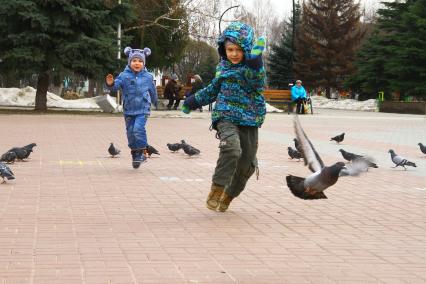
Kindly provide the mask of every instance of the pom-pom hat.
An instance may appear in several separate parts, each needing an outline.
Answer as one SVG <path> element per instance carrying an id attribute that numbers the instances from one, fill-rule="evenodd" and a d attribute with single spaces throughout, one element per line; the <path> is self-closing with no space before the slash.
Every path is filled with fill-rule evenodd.
<path id="1" fill-rule="evenodd" d="M 150 48 L 146 47 L 143 49 L 133 49 L 130 47 L 126 47 L 124 50 L 124 54 L 128 56 L 128 63 L 130 66 L 130 62 L 135 58 L 139 58 L 144 62 L 144 66 L 146 62 L 146 57 L 148 57 L 151 53 L 151 52 Z"/>

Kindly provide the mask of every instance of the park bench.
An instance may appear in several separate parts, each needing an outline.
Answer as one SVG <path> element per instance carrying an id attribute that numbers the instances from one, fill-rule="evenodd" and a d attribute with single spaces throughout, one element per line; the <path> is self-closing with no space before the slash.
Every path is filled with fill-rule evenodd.
<path id="1" fill-rule="evenodd" d="M 185 94 L 186 94 L 191 91 L 192 87 L 190 86 L 183 86 L 179 92 L 179 98 L 181 99 L 185 99 Z M 160 99 L 165 99 L 164 96 L 164 87 L 162 86 L 157 86 L 157 94 Z"/>
<path id="2" fill-rule="evenodd" d="M 291 91 L 289 90 L 270 89 L 266 89 L 262 92 L 266 102 L 273 105 L 287 105 L 288 115 L 292 110 Z M 181 90 L 179 91 L 179 95 L 180 99 L 185 99 L 185 94 L 191 91 L 192 86 L 183 86 Z M 164 86 L 157 86 L 157 94 L 160 99 L 164 99 Z M 311 114 L 313 114 L 312 102 L 310 98 L 307 100 L 311 110 Z"/>
<path id="3" fill-rule="evenodd" d="M 272 105 L 287 105 L 287 109 L 289 115 L 292 110 L 291 90 L 270 89 L 266 89 L 262 92 L 266 102 Z M 313 114 L 313 111 L 312 102 L 310 98 L 308 98 L 307 102 L 310 106 L 311 114 Z"/>

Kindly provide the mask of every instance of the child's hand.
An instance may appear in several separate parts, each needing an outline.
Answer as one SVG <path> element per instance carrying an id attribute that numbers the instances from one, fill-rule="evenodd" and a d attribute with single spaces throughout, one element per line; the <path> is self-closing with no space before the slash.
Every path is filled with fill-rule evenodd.
<path id="1" fill-rule="evenodd" d="M 265 37 L 262 36 L 257 39 L 251 51 L 251 55 L 253 56 L 257 56 L 261 54 L 264 50 L 266 45 L 266 41 Z"/>
<path id="2" fill-rule="evenodd" d="M 182 112 L 186 113 L 184 114 L 189 114 L 191 110 L 190 110 L 188 106 L 184 104 L 182 107 Z"/>
<path id="3" fill-rule="evenodd" d="M 105 78 L 106 83 L 108 86 L 112 86 L 114 83 L 114 79 L 112 74 L 108 74 L 106 77 L 106 80 Z"/>

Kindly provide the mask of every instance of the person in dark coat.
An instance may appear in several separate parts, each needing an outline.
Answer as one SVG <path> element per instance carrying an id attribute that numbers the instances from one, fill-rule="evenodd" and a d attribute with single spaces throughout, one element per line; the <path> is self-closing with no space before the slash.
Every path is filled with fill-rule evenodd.
<path id="1" fill-rule="evenodd" d="M 199 90 L 200 90 L 204 88 L 204 84 L 200 75 L 196 74 L 197 75 L 194 75 L 195 82 L 192 85 L 192 86 L 190 94 L 191 96 L 196 94 L 195 93 Z M 201 112 L 203 111 L 202 106 L 200 106 L 199 111 Z"/>
<path id="2" fill-rule="evenodd" d="M 164 94 L 165 98 L 169 100 L 169 102 L 167 106 L 168 110 L 171 110 L 172 106 L 176 111 L 179 105 L 180 101 L 179 93 L 180 89 L 180 87 L 177 82 L 178 78 L 177 75 L 173 74 L 168 82 L 165 87 Z"/>

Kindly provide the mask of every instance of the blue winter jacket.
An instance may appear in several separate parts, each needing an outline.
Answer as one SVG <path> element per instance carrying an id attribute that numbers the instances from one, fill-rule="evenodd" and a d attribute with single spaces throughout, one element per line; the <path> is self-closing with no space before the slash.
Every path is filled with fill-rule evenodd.
<path id="1" fill-rule="evenodd" d="M 263 96 L 263 92 L 265 81 L 265 71 L 262 60 L 262 55 L 253 58 L 250 54 L 254 43 L 254 31 L 250 26 L 238 22 L 234 22 L 228 26 L 218 40 L 218 49 L 221 60 L 216 69 L 216 76 L 206 88 L 199 90 L 193 98 L 193 104 L 189 106 L 191 109 L 217 101 L 212 113 L 212 118 L 213 128 L 220 120 L 225 120 L 233 123 L 237 125 L 259 127 L 263 124 L 266 112 L 265 101 Z M 238 44 L 243 49 L 244 55 L 244 60 L 239 64 L 233 64 L 226 59 L 225 44 L 226 39 Z"/>
<path id="2" fill-rule="evenodd" d="M 118 77 L 114 81 L 114 86 L 108 86 L 111 91 L 116 91 L 121 88 L 123 96 L 123 111 L 124 115 L 138 115 L 143 114 L 150 115 L 150 107 L 152 103 L 155 107 L 157 104 L 158 98 L 152 75 L 145 68 L 140 72 L 136 73 L 127 65 L 124 71 L 120 73 Z"/>
<path id="3" fill-rule="evenodd" d="M 295 101 L 300 98 L 301 99 L 306 99 L 307 97 L 306 91 L 305 90 L 303 86 L 297 87 L 299 86 L 295 85 L 291 88 L 291 97 L 292 101 Z"/>

